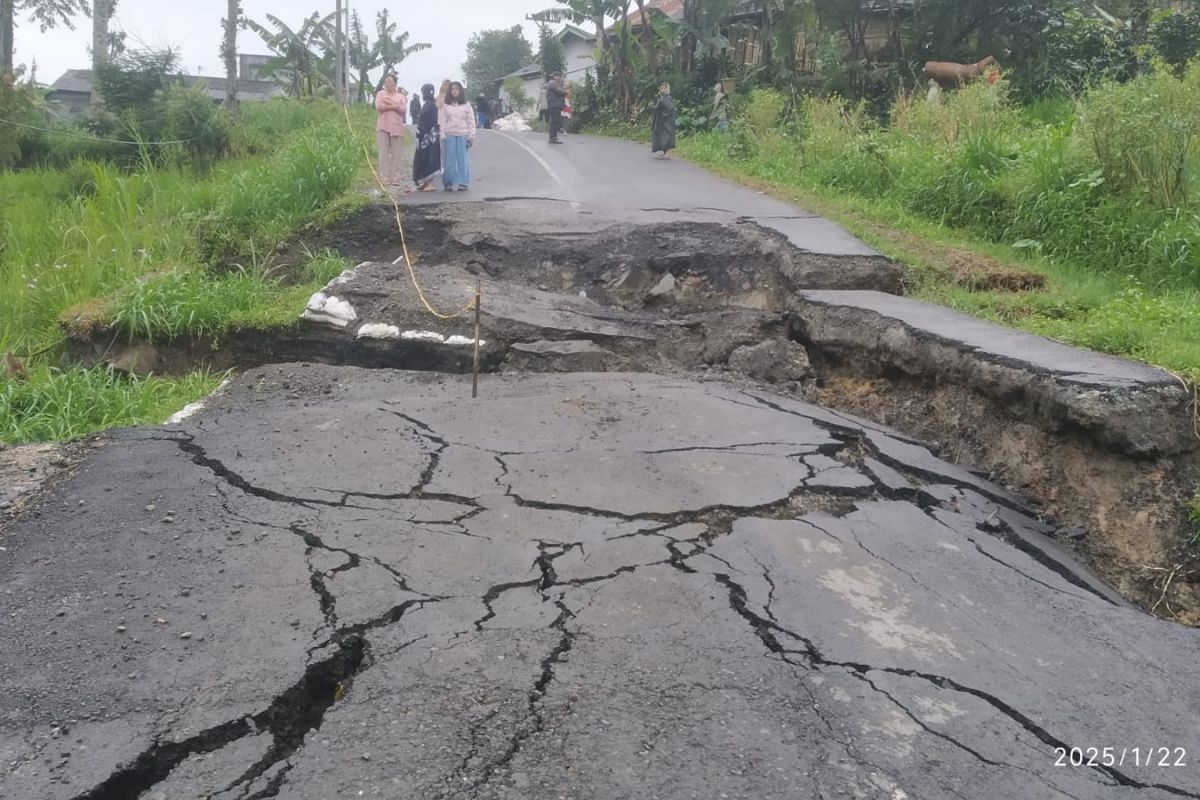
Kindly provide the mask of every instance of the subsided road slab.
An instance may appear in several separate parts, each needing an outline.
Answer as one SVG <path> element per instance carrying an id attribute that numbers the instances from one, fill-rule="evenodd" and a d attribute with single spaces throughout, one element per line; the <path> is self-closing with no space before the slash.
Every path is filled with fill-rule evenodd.
<path id="1" fill-rule="evenodd" d="M 1073 347 L 924 302 L 873 291 L 802 291 L 791 302 L 801 339 L 813 352 L 864 372 L 900 373 L 930 383 L 965 387 L 989 398 L 1013 415 L 1053 432 L 1079 433 L 1109 450 L 1134 456 L 1172 455 L 1195 449 L 1190 391 L 1178 377 L 1147 365 Z"/>
<path id="2" fill-rule="evenodd" d="M 883 446 L 887 433 L 815 407 L 724 384 L 629 374 L 485 375 L 481 400 L 469 401 L 469 378 L 295 364 L 251 370 L 177 427 L 114 432 L 62 488 L 4 531 L 0 570 L 7 614 L 0 615 L 0 795 L 24 798 L 210 797 L 601 798 L 1200 797 L 1196 768 L 1123 766 L 1057 767 L 1055 747 L 1178 747 L 1194 758 L 1200 708 L 1186 688 L 1200 681 L 1200 635 L 1115 604 L 1093 576 L 1068 560 L 1047 562 L 997 536 L 997 522 L 1037 533 L 1041 524 L 1011 497 L 912 448 Z"/>

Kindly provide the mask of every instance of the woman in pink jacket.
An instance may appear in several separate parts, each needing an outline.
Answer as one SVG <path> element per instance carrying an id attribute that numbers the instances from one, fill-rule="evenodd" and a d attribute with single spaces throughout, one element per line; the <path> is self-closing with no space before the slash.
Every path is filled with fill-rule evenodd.
<path id="1" fill-rule="evenodd" d="M 376 129 L 379 158 L 379 174 L 383 183 L 390 188 L 397 188 L 402 184 L 401 169 L 402 160 L 401 153 L 408 105 L 406 95 L 397 90 L 395 75 L 390 74 L 385 77 L 383 89 L 376 95 L 375 102 L 376 108 L 379 113 Z"/>
<path id="2" fill-rule="evenodd" d="M 461 83 L 453 82 L 450 86 L 445 102 L 439 113 L 440 132 L 443 144 L 443 182 L 446 191 L 467 191 L 471 179 L 468 149 L 473 145 L 476 131 L 476 123 L 474 111 L 466 99 L 464 89 Z"/>

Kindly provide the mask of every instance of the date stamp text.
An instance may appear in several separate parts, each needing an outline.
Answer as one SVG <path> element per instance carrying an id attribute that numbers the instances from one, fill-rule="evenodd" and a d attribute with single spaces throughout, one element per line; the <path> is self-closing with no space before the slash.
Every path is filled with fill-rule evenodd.
<path id="1" fill-rule="evenodd" d="M 1185 767 L 1187 757 L 1186 748 L 1162 746 L 1146 747 L 1107 747 L 1056 747 L 1054 751 L 1056 757 L 1055 766 L 1066 767 L 1119 767 L 1123 766 L 1146 767 Z"/>

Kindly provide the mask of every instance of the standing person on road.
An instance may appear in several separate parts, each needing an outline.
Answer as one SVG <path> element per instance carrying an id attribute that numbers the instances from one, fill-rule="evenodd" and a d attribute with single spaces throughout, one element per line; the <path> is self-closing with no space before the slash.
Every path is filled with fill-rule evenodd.
<path id="1" fill-rule="evenodd" d="M 446 191 L 467 191 L 471 180 L 468 149 L 473 145 L 476 132 L 476 122 L 473 109 L 467 101 L 462 83 L 453 82 L 450 86 L 448 95 L 440 115 L 439 123 L 444 152 L 444 164 L 443 183 Z"/>
<path id="2" fill-rule="evenodd" d="M 477 95 L 475 108 L 477 127 L 481 129 L 486 129 L 491 127 L 491 107 L 490 102 L 484 93 Z"/>
<path id="3" fill-rule="evenodd" d="M 379 175 L 382 182 L 390 189 L 397 189 L 401 183 L 401 153 L 407 113 L 407 98 L 402 92 L 397 90 L 396 79 L 392 73 L 385 77 L 383 89 L 376 95 L 375 104 L 379 114 L 376 129 L 379 158 Z"/>
<path id="4" fill-rule="evenodd" d="M 417 122 L 417 144 L 413 168 L 413 179 L 420 191 L 435 191 L 433 181 L 441 171 L 441 151 L 439 121 L 439 111 L 435 94 L 435 87 L 431 84 L 425 84 L 422 88 L 422 102 L 420 116 Z"/>
<path id="5" fill-rule="evenodd" d="M 668 158 L 667 152 L 676 146 L 676 111 L 670 92 L 670 86 L 664 82 L 660 87 L 658 100 L 654 112 L 652 126 L 652 152 L 659 160 Z"/>
<path id="6" fill-rule="evenodd" d="M 552 73 L 546 89 L 548 120 L 549 124 L 549 144 L 561 144 L 562 142 L 559 135 L 562 129 L 562 113 L 567 101 L 568 90 L 563 80 L 562 73 L 558 71 Z"/>
<path id="7" fill-rule="evenodd" d="M 412 123 L 415 126 L 419 124 L 419 119 L 421 108 L 421 98 L 417 96 L 413 96 L 410 100 L 409 107 Z"/>

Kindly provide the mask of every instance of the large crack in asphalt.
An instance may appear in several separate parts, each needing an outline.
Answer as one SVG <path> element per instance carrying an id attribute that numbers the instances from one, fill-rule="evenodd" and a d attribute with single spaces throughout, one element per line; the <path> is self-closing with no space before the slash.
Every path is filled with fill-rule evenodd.
<path id="1" fill-rule="evenodd" d="M 631 513 L 522 498 L 506 480 L 510 472 L 504 455 L 494 455 L 502 473 L 496 482 L 518 506 L 616 520 L 658 523 L 629 535 L 661 536 L 670 557 L 661 560 L 620 566 L 608 573 L 560 582 L 553 562 L 583 543 L 538 542 L 537 577 L 490 586 L 481 598 L 486 614 L 473 624 L 476 633 L 495 615 L 493 604 L 504 592 L 533 587 L 559 611 L 548 629 L 559 632 L 558 640 L 541 662 L 541 670 L 528 694 L 528 710 L 511 735 L 507 746 L 474 771 L 469 764 L 480 752 L 476 732 L 491 716 L 472 726 L 472 747 L 455 777 L 466 783 L 454 794 L 476 793 L 517 756 L 526 740 L 546 729 L 542 702 L 555 680 L 555 667 L 571 649 L 578 633 L 567 625 L 575 616 L 562 600 L 566 588 L 606 582 L 648 566 L 667 565 L 687 575 L 708 575 L 726 590 L 731 610 L 745 621 L 768 651 L 795 668 L 840 670 L 862 681 L 896 705 L 924 731 L 943 740 L 982 763 L 1021 770 L 1044 780 L 1030 769 L 989 759 L 971 746 L 930 727 L 893 695 L 879 687 L 871 676 L 886 673 L 975 697 L 1048 746 L 1071 748 L 1065 741 L 997 696 L 945 676 L 900 667 L 872 665 L 828 658 L 811 639 L 781 625 L 770 608 L 776 589 L 768 567 L 758 562 L 770 590 L 763 617 L 749 608 L 746 591 L 728 572 L 702 572 L 687 562 L 700 555 L 718 557 L 707 552 L 709 543 L 731 530 L 734 520 L 748 518 L 798 518 L 805 495 L 811 501 L 814 491 L 802 485 L 781 500 L 753 506 L 715 505 L 681 513 Z M 77 800 L 105 800 L 137 795 L 166 778 L 174 768 L 192 755 L 214 752 L 241 738 L 268 730 L 273 738 L 268 753 L 227 788 L 248 787 L 281 762 L 285 764 L 259 791 L 244 798 L 275 797 L 285 781 L 291 758 L 345 690 L 353 676 L 370 666 L 368 632 L 400 621 L 409 612 L 445 598 L 424 596 L 406 601 L 365 622 L 338 628 L 336 600 L 325 584 L 326 576 L 310 563 L 310 580 L 328 625 L 335 630 L 329 639 L 309 653 L 332 647 L 334 653 L 307 666 L 303 676 L 258 714 L 219 725 L 179 742 L 158 742 Z M 190 435 L 172 439 L 196 464 L 245 494 L 273 502 L 303 507 L 348 507 L 349 498 L 398 499 L 432 498 L 460 504 L 468 509 L 456 525 L 486 510 L 475 498 L 425 492 L 436 472 L 442 455 L 452 444 L 422 421 L 395 411 L 435 446 L 417 484 L 407 492 L 390 495 L 346 492 L 340 501 L 298 497 L 257 486 L 212 457 Z M 806 419 L 831 433 L 838 443 L 816 448 L 825 455 L 841 455 L 853 447 L 902 473 L 931 479 L 977 493 L 1007 507 L 1007 498 L 988 495 L 976 485 L 958 484 L 943 474 L 929 474 L 880 452 L 862 431 L 811 418 L 748 394 L 757 403 Z M 874 477 L 871 487 L 821 491 L 825 501 L 842 504 L 840 516 L 853 510 L 855 500 L 874 496 L 920 502 L 920 491 L 903 496 Z M 297 522 L 287 529 L 304 541 L 308 553 L 318 550 L 341 554 L 346 560 L 329 574 L 359 567 L 364 557 L 343 548 L 331 547 Z M 1165 784 L 1141 782 L 1110 766 L 1091 766 L 1113 785 L 1162 791 L 1181 797 L 1200 798 L 1198 794 Z M 684 541 L 663 535 L 663 530 L 693 523 L 704 525 L 704 535 Z M 404 577 L 376 557 L 370 560 L 389 571 L 403 589 L 411 592 Z M 849 743 L 832 738 L 854 758 L 863 761 Z M 1060 574 L 1066 569 L 1047 557 L 1044 566 Z M 927 497 L 918 504 L 931 513 L 937 498 Z M 743 444 L 720 448 L 681 448 L 732 451 L 752 445 Z M 859 541 L 859 546 L 873 558 L 879 558 Z M 1070 582 L 1095 592 L 1076 578 Z"/>
<path id="2" fill-rule="evenodd" d="M 748 392 L 742 392 L 760 405 L 807 420 L 826 431 L 848 448 L 852 447 L 907 477 L 951 486 L 958 490 L 977 494 L 1000 507 L 1023 514 L 1027 511 L 1013 500 L 999 493 L 988 490 L 986 485 L 962 482 L 949 475 L 924 469 L 905 462 L 880 450 L 863 430 L 834 423 L 806 415 Z M 1020 535 L 1006 521 L 996 518 L 994 530 L 976 524 L 977 530 L 1012 546 L 1069 583 L 1110 604 L 1116 604 L 1112 599 L 1096 589 L 1091 583 Z M 919 490 L 897 490 L 876 478 L 869 470 L 865 470 L 874 485 L 872 491 L 885 499 L 914 503 L 929 516 L 940 524 L 945 525 L 931 513 L 942 506 L 942 501 Z M 1033 578 L 1007 562 L 989 556 L 993 560 L 1031 580 L 1063 594 L 1071 594 Z M 981 547 L 968 537 L 969 541 L 986 556 Z M 861 456 L 856 466 L 861 466 Z"/>
<path id="3" fill-rule="evenodd" d="M 519 721 L 504 750 L 483 764 L 474 778 L 467 777 L 469 758 L 463 761 L 459 771 L 447 780 L 464 785 L 450 796 L 458 796 L 464 793 L 475 794 L 516 757 L 527 740 L 545 729 L 545 719 L 542 703 L 555 677 L 555 666 L 572 648 L 576 633 L 568 629 L 567 622 L 575 616 L 563 601 L 561 596 L 552 599 L 550 591 L 559 585 L 553 562 L 576 547 L 582 547 L 580 543 L 563 544 L 548 542 L 538 542 L 539 554 L 534 563 L 541 575 L 526 586 L 536 586 L 544 602 L 551 602 L 558 610 L 557 616 L 547 629 L 560 632 L 560 638 L 540 663 L 541 671 L 527 695 L 528 708 L 525 717 Z M 489 615 L 493 611 L 488 604 Z M 475 628 L 481 629 L 478 621 Z"/>
<path id="4" fill-rule="evenodd" d="M 214 726 L 182 741 L 154 743 L 131 762 L 88 791 L 76 796 L 75 800 L 125 800 L 138 797 L 166 778 L 174 768 L 192 756 L 217 751 L 242 738 L 268 732 L 273 736 L 272 745 L 260 765 L 270 759 L 272 765 L 288 758 L 302 743 L 308 732 L 319 728 L 328 709 L 333 705 L 340 687 L 361 669 L 367 654 L 367 642 L 360 636 L 345 636 L 338 642 L 329 656 L 308 666 L 300 678 L 275 698 L 268 707 L 258 713 Z M 256 765 L 243 776 L 246 781 L 263 773 L 269 765 L 256 772 Z M 244 782 L 240 778 L 229 789 Z"/>
<path id="5" fill-rule="evenodd" d="M 800 656 L 804 663 L 815 669 L 839 669 L 866 682 L 879 691 L 869 678 L 874 672 L 919 680 L 939 689 L 962 693 L 981 701 L 1051 748 L 1064 748 L 1069 752 L 1073 746 L 1054 734 L 1022 712 L 991 693 L 962 683 L 949 677 L 902 667 L 882 667 L 851 661 L 840 661 L 828 658 L 812 640 L 749 609 L 747 590 L 725 573 L 709 573 L 717 583 L 726 589 L 731 609 L 749 625 L 766 649 L 788 663 L 797 665 L 792 656 Z M 1098 764 L 1087 767 L 1103 775 L 1110 784 L 1140 789 L 1157 789 L 1179 797 L 1200 798 L 1200 794 L 1162 783 L 1148 783 L 1136 780 L 1114 767 Z M 982 757 L 972 748 L 944 734 L 937 735 L 991 766 L 999 763 Z M 891 695 L 887 695 L 923 728 L 928 727 Z M 785 647 L 778 636 L 783 636 L 801 645 L 801 650 Z M 1011 768 L 1026 772 L 1044 783 L 1043 777 L 1020 766 L 1007 764 Z M 689 567 L 682 570 L 694 575 L 697 571 Z"/>

